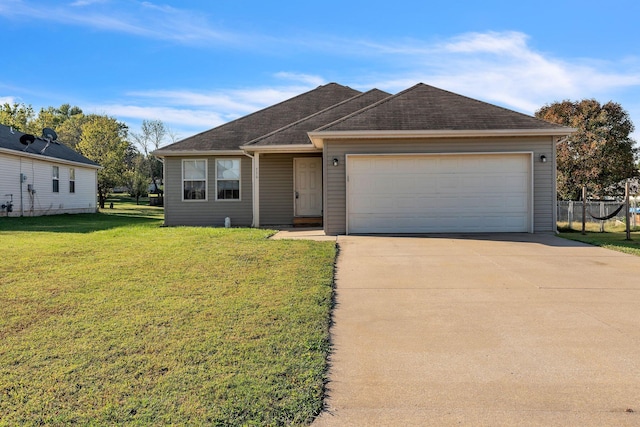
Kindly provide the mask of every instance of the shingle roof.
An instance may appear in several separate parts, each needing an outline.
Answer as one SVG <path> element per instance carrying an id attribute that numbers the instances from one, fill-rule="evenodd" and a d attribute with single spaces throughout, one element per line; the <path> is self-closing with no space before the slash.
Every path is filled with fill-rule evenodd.
<path id="1" fill-rule="evenodd" d="M 544 121 L 527 115 L 420 83 L 408 89 L 316 130 L 319 131 L 408 131 L 431 130 L 511 130 L 534 129 L 567 129 L 562 126 Z"/>
<path id="2" fill-rule="evenodd" d="M 334 83 L 330 83 L 277 104 L 201 133 L 162 148 L 156 152 L 161 155 L 173 151 L 185 151 L 196 150 L 200 151 L 217 150 L 237 150 L 246 143 L 283 127 L 361 93 L 354 89 Z"/>
<path id="3" fill-rule="evenodd" d="M 307 144 L 312 146 L 307 133 L 321 126 L 334 121 L 374 103 L 375 103 L 392 95 L 377 89 L 373 89 L 364 93 L 355 96 L 298 121 L 290 124 L 269 134 L 258 137 L 245 145 L 253 147 L 281 145 L 302 145 Z"/>
<path id="4" fill-rule="evenodd" d="M 61 143 L 53 142 L 47 146 L 47 141 L 41 138 L 36 137 L 33 143 L 26 146 L 20 142 L 20 137 L 26 134 L 6 126 L 0 124 L 0 148 L 11 150 L 16 152 L 16 154 L 27 153 L 33 155 L 43 156 L 42 157 L 74 162 L 84 164 L 91 166 L 99 166 L 97 163 L 83 156 L 77 152 Z"/>

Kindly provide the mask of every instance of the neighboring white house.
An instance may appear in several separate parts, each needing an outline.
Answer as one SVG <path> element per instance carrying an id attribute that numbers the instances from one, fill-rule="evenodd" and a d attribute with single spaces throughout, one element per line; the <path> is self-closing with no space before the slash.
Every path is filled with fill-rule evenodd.
<path id="1" fill-rule="evenodd" d="M 56 141 L 51 141 L 23 133 L 0 124 L 0 216 L 33 216 L 69 213 L 94 213 L 97 209 L 97 172 L 100 166 L 72 149 Z"/>

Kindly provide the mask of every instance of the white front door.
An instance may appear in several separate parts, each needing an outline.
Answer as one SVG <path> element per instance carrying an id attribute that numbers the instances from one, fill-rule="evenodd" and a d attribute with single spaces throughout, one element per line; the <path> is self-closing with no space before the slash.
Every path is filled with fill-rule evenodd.
<path id="1" fill-rule="evenodd" d="M 294 158 L 294 205 L 295 209 L 294 216 L 313 216 L 317 217 L 322 216 L 322 157 L 309 157 L 307 158 Z"/>

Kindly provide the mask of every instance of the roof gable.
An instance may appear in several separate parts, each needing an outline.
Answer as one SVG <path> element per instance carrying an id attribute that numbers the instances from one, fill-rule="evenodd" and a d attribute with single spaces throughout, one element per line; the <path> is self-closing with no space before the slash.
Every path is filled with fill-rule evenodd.
<path id="1" fill-rule="evenodd" d="M 161 155 L 175 151 L 192 151 L 239 150 L 239 147 L 259 137 L 267 134 L 331 106 L 360 94 L 361 92 L 351 88 L 334 83 L 330 83 L 315 89 L 235 120 L 162 148 L 156 152 Z"/>
<path id="2" fill-rule="evenodd" d="M 64 144 L 56 142 L 49 143 L 44 139 L 36 137 L 33 143 L 26 146 L 20 142 L 20 138 L 24 133 L 0 124 L 0 149 L 13 151 L 17 155 L 41 156 L 45 160 L 59 160 L 63 161 L 83 164 L 93 167 L 98 167 L 98 164 L 82 155 Z"/>
<path id="3" fill-rule="evenodd" d="M 482 130 L 567 129 L 564 127 L 541 120 L 534 117 L 427 85 L 420 83 L 408 89 L 322 127 L 316 131 L 400 131 L 445 130 L 459 131 Z"/>
<path id="4" fill-rule="evenodd" d="M 291 145 L 312 145 L 309 139 L 307 132 L 311 131 L 317 128 L 361 109 L 388 97 L 392 95 L 388 93 L 377 89 L 372 90 L 362 93 L 295 122 L 266 135 L 260 136 L 247 144 L 243 147 L 249 149 L 262 147 Z"/>

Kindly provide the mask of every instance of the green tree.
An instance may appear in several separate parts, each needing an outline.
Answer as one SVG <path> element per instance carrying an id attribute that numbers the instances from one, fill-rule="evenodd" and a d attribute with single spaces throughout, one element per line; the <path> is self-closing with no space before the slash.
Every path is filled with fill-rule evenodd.
<path id="1" fill-rule="evenodd" d="M 610 102 L 603 105 L 593 99 L 585 99 L 580 101 L 571 101 L 567 100 L 546 105 L 535 113 L 536 117 L 555 123 L 576 128 L 577 132 L 557 145 L 558 197 L 565 200 L 578 200 L 581 195 L 581 187 L 586 185 L 590 193 L 599 197 L 617 193 L 621 190 L 619 183 L 627 179 L 638 175 L 635 163 L 639 149 L 634 147 L 635 141 L 629 136 L 635 128 L 628 114 L 618 103 Z"/>
<path id="2" fill-rule="evenodd" d="M 5 103 L 0 106 L 0 124 L 12 127 L 17 130 L 23 132 L 29 132 L 31 122 L 33 121 L 34 116 L 34 112 L 32 107 L 23 103 L 12 103 L 14 104 Z"/>
<path id="3" fill-rule="evenodd" d="M 128 167 L 126 174 L 126 185 L 129 190 L 129 194 L 136 199 L 136 204 L 139 204 L 140 197 L 146 196 L 148 193 L 149 178 L 147 174 L 148 169 L 144 155 L 137 151 L 133 152 L 130 148 L 127 161 Z"/>
<path id="4" fill-rule="evenodd" d="M 62 104 L 59 108 L 51 107 L 45 108 L 41 108 L 37 116 L 29 123 L 28 127 L 30 132 L 36 135 L 41 135 L 42 131 L 45 127 L 52 128 L 57 132 L 66 121 L 75 116 L 82 116 L 82 110 L 76 106 L 70 106 L 70 104 Z"/>
<path id="5" fill-rule="evenodd" d="M 75 150 L 82 137 L 82 131 L 84 124 L 88 121 L 88 117 L 83 114 L 77 114 L 71 116 L 58 126 L 54 128 L 57 132 L 59 141 L 64 144 Z"/>
<path id="6" fill-rule="evenodd" d="M 103 115 L 88 115 L 82 127 L 82 134 L 77 146 L 78 151 L 86 157 L 98 163 L 103 168 L 98 171 L 98 197 L 100 208 L 104 208 L 106 198 L 113 187 L 125 184 L 125 180 L 127 168 L 127 155 L 130 145 L 127 139 L 128 130 L 126 125 L 111 117 Z"/>

